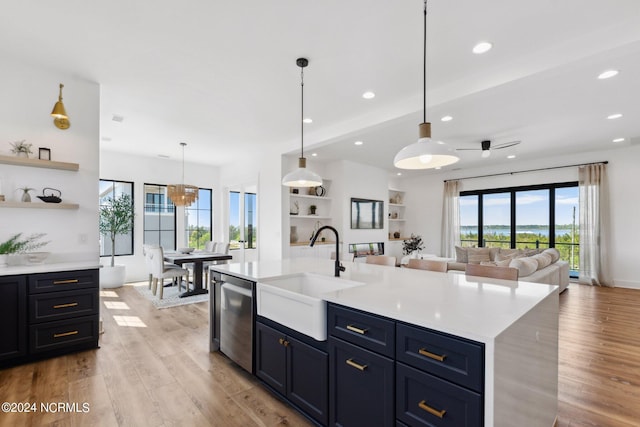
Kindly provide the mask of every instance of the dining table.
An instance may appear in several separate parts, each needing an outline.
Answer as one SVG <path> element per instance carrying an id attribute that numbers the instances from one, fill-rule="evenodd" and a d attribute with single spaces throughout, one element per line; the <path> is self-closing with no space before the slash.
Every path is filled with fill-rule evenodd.
<path id="1" fill-rule="evenodd" d="M 193 289 L 188 290 L 180 295 L 181 298 L 195 295 L 208 293 L 208 290 L 203 287 L 203 267 L 205 262 L 231 260 L 232 256 L 228 254 L 203 251 L 196 251 L 189 253 L 183 253 L 176 251 L 166 251 L 164 254 L 164 260 L 170 263 L 180 265 L 192 263 L 194 264 L 193 272 L 194 276 L 193 281 Z"/>

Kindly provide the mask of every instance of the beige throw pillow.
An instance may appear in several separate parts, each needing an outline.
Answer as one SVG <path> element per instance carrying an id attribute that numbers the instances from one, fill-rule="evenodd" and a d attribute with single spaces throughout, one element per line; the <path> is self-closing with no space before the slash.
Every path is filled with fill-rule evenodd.
<path id="1" fill-rule="evenodd" d="M 490 256 L 490 252 L 489 248 L 468 248 L 467 251 L 468 259 L 468 263 L 473 264 L 479 264 L 484 261 L 485 262 L 491 261 Z"/>
<path id="2" fill-rule="evenodd" d="M 463 263 L 467 263 L 468 261 L 467 248 L 464 248 L 459 246 L 455 246 L 456 256 L 456 262 Z"/>
<path id="3" fill-rule="evenodd" d="M 536 271 L 538 266 L 538 262 L 534 259 L 527 257 L 522 257 L 511 260 L 509 267 L 517 268 L 519 272 L 519 277 L 522 278 L 528 276 L 532 274 Z"/>
<path id="4" fill-rule="evenodd" d="M 495 263 L 496 266 L 501 267 L 509 267 L 511 261 L 510 257 L 509 259 L 500 260 L 496 260 Z"/>
<path id="5" fill-rule="evenodd" d="M 534 254 L 531 258 L 536 260 L 538 264 L 537 270 L 543 269 L 544 268 L 551 264 L 552 260 L 552 259 L 551 255 L 544 253 L 540 253 L 535 255 Z"/>
<path id="6" fill-rule="evenodd" d="M 560 257 L 559 251 L 555 248 L 548 248 L 543 251 L 543 253 L 548 254 L 550 255 L 552 259 L 551 263 L 554 263 L 558 261 Z"/>

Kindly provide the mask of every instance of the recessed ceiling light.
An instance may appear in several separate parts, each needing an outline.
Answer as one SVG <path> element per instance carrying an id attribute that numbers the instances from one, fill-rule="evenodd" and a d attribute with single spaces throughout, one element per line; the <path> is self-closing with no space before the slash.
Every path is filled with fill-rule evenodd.
<path id="1" fill-rule="evenodd" d="M 516 155 L 515 155 L 511 154 L 513 155 L 508 155 L 507 157 L 508 159 L 512 159 L 516 158 Z"/>
<path id="2" fill-rule="evenodd" d="M 314 121 L 309 117 L 303 119 L 303 123 L 308 124 L 312 123 Z"/>
<path id="3" fill-rule="evenodd" d="M 616 143 L 625 141 L 625 138 L 616 138 L 615 140 L 614 138 L 612 142 Z"/>
<path id="4" fill-rule="evenodd" d="M 354 144 L 358 146 L 363 145 L 363 141 L 355 141 Z"/>
<path id="5" fill-rule="evenodd" d="M 447 116 L 443 116 L 441 119 L 442 122 L 447 122 L 453 120 L 453 117 L 449 115 L 445 115 Z"/>
<path id="6" fill-rule="evenodd" d="M 492 44 L 488 42 L 480 42 L 473 47 L 473 53 L 477 54 L 481 54 L 485 53 L 491 49 L 492 48 Z"/>
<path id="7" fill-rule="evenodd" d="M 618 113 L 610 115 L 606 118 L 609 119 L 617 119 L 622 117 L 622 114 Z"/>
<path id="8" fill-rule="evenodd" d="M 400 176 L 403 174 L 401 172 L 396 172 L 398 173 L 395 175 Z"/>
<path id="9" fill-rule="evenodd" d="M 362 97 L 365 99 L 373 99 L 375 97 L 375 93 L 370 91 L 369 91 L 362 93 Z"/>
<path id="10" fill-rule="evenodd" d="M 620 72 L 617 70 L 607 70 L 598 75 L 598 79 L 607 79 L 616 76 Z"/>
<path id="11" fill-rule="evenodd" d="M 314 152 L 315 153 L 310 154 L 314 157 L 316 157 L 318 154 Z"/>

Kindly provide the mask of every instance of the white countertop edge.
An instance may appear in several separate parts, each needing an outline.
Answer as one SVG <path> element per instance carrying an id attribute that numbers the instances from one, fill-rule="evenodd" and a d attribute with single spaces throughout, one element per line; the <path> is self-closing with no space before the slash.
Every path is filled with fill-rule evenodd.
<path id="1" fill-rule="evenodd" d="M 0 268 L 0 276 L 5 276 L 42 273 L 66 271 L 79 270 L 96 269 L 101 267 L 99 262 L 87 261 L 82 262 L 74 262 L 54 263 L 32 264 L 28 265 L 10 266 Z"/>

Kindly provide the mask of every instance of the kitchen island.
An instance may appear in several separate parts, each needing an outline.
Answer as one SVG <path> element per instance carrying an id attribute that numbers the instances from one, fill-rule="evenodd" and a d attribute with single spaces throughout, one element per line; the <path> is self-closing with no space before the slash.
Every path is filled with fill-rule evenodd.
<path id="1" fill-rule="evenodd" d="M 477 399 L 481 406 L 481 420 L 468 420 L 451 425 L 511 426 L 515 425 L 550 426 L 554 423 L 557 409 L 558 329 L 558 287 L 538 283 L 516 282 L 401 268 L 394 268 L 358 263 L 348 263 L 341 277 L 364 285 L 327 293 L 322 296 L 329 304 L 328 324 L 330 364 L 334 364 L 344 337 L 337 318 L 351 312 L 387 324 L 393 340 L 386 349 L 377 350 L 379 356 L 393 362 L 396 394 L 391 402 L 399 425 L 430 425 L 417 419 L 404 418 L 400 395 L 417 388 L 407 382 L 401 384 L 400 377 L 410 381 L 412 375 L 424 375 L 437 381 L 446 380 L 442 387 L 453 386 Z M 298 273 L 315 273 L 333 276 L 333 261 L 320 259 L 295 259 L 211 266 L 212 272 L 255 282 Z M 421 370 L 421 362 L 404 350 L 403 346 L 414 341 L 413 332 L 450 343 L 460 350 L 462 363 L 481 362 L 481 373 L 470 372 L 466 380 L 465 366 L 454 366 L 448 371 L 433 370 L 428 366 Z M 340 391 L 339 367 L 331 366 L 329 382 L 332 395 Z M 330 397 L 331 421 L 335 418 L 335 400 Z M 452 415 L 428 407 L 444 420 Z M 447 361 L 456 362 L 454 349 L 449 352 Z M 424 410 L 427 405 L 423 401 L 419 403 Z M 475 356 L 465 353 L 470 348 Z M 212 292 L 213 308 L 216 292 Z"/>

